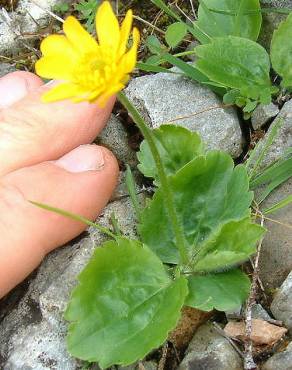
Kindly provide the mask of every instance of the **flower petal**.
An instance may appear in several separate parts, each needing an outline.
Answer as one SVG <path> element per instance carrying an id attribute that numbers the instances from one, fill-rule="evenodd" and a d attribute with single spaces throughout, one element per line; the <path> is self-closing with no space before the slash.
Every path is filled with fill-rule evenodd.
<path id="1" fill-rule="evenodd" d="M 104 108 L 109 98 L 116 94 L 116 93 L 120 91 L 125 87 L 124 85 L 120 83 L 113 86 L 102 94 L 102 95 L 98 97 L 97 102 L 100 108 Z M 96 98 L 94 99 L 92 99 L 92 101 L 96 100 Z"/>
<path id="2" fill-rule="evenodd" d="M 74 63 L 70 59 L 65 56 L 58 54 L 59 55 L 47 56 L 43 57 L 36 62 L 35 67 L 36 73 L 40 76 L 44 78 L 50 79 L 54 79 L 71 80 L 73 77 L 73 71 Z"/>
<path id="3" fill-rule="evenodd" d="M 63 28 L 64 32 L 74 49 L 76 49 L 79 53 L 83 54 L 89 52 L 94 52 L 98 49 L 98 45 L 94 38 L 86 31 L 75 17 L 70 16 L 64 21 Z"/>
<path id="4" fill-rule="evenodd" d="M 46 56 L 62 54 L 69 58 L 73 58 L 77 56 L 74 50 L 66 37 L 62 35 L 50 35 L 43 40 L 40 48 L 43 55 Z"/>
<path id="5" fill-rule="evenodd" d="M 48 102 L 52 102 L 64 99 L 66 99 L 74 97 L 78 95 L 84 95 L 86 92 L 79 86 L 75 84 L 71 83 L 61 83 L 47 92 L 42 95 L 42 101 L 47 103 Z"/>
<path id="6" fill-rule="evenodd" d="M 109 2 L 105 0 L 99 7 L 97 11 L 96 20 L 96 30 L 98 38 L 99 43 L 101 47 L 109 48 L 114 54 L 117 52 L 119 46 L 120 38 L 120 30 L 118 21 L 115 15 Z"/>
<path id="7" fill-rule="evenodd" d="M 134 27 L 133 32 L 133 42 L 132 46 L 129 51 L 125 54 L 124 55 L 121 60 L 121 68 L 125 75 L 131 72 L 132 72 L 136 65 L 137 59 L 137 51 L 140 39 L 140 35 L 138 29 Z"/>
<path id="8" fill-rule="evenodd" d="M 118 60 L 126 51 L 127 45 L 132 26 L 133 20 L 133 15 L 132 10 L 128 10 L 124 19 L 121 26 L 120 33 L 120 40 L 118 52 Z"/>

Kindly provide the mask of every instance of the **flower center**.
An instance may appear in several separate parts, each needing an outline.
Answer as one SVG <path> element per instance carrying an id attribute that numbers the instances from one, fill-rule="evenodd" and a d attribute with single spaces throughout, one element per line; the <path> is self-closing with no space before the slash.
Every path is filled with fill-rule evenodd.
<path id="1" fill-rule="evenodd" d="M 90 91 L 101 89 L 105 87 L 113 77 L 116 70 L 116 65 L 112 53 L 102 51 L 98 49 L 98 53 L 89 53 L 85 54 L 81 57 L 76 65 L 74 76 L 75 83 L 79 84 L 86 89 Z"/>

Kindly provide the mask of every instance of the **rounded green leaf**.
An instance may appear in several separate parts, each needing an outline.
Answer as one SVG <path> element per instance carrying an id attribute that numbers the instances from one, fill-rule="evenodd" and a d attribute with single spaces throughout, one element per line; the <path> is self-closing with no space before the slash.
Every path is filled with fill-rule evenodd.
<path id="1" fill-rule="evenodd" d="M 190 254 L 215 232 L 228 222 L 240 220 L 249 216 L 250 212 L 249 208 L 254 195 L 249 190 L 249 181 L 245 167 L 239 165 L 235 168 L 231 157 L 223 152 L 213 151 L 204 156 L 199 156 L 187 164 L 173 176 L 169 179 L 174 195 L 175 207 L 179 216 L 189 248 Z M 159 188 L 153 198 L 142 212 L 141 223 L 138 228 L 143 241 L 166 263 L 178 263 L 179 259 L 174 236 L 165 208 L 163 194 Z"/>
<path id="2" fill-rule="evenodd" d="M 287 18 L 287 19 L 280 24 L 277 30 L 274 32 L 271 44 L 271 59 L 272 65 L 275 71 L 283 78 L 282 85 L 285 87 L 292 87 L 292 36 L 292 12 Z"/>
<path id="3" fill-rule="evenodd" d="M 256 41 L 260 32 L 262 21 L 261 9 L 259 0 L 205 0 L 201 2 L 198 11 L 198 20 L 196 24 L 200 29 L 202 31 L 210 37 L 230 36 L 228 35 L 238 36 Z M 210 42 L 209 38 L 205 36 L 205 42 Z M 215 11 L 210 11 L 211 9 Z"/>
<path id="4" fill-rule="evenodd" d="M 233 89 L 238 89 L 245 96 L 255 99 L 259 98 L 263 89 L 270 90 L 270 95 L 274 90 L 270 81 L 269 73 L 270 71 L 270 63 L 269 56 L 264 48 L 255 42 L 239 37 L 229 36 L 214 39 L 211 43 L 199 46 L 195 48 L 196 54 L 199 58 L 196 63 L 196 68 L 206 75 L 211 80 Z"/>
<path id="5" fill-rule="evenodd" d="M 148 248 L 137 241 L 131 241 L 121 237 L 116 241 L 107 242 L 95 251 L 94 255 L 79 277 L 79 283 L 73 292 L 72 297 L 64 317 L 71 322 L 67 338 L 67 347 L 72 356 L 91 362 L 98 362 L 103 369 L 115 364 L 124 366 L 143 358 L 146 354 L 163 343 L 166 339 L 169 331 L 174 328 L 180 316 L 180 311 L 188 292 L 186 279 L 182 277 L 175 280 L 170 278 L 158 257 Z"/>
<path id="6" fill-rule="evenodd" d="M 163 163 L 167 175 L 171 175 L 174 174 L 185 165 L 199 155 L 203 154 L 203 144 L 198 134 L 180 126 L 172 125 L 162 125 L 161 127 L 152 131 L 156 140 L 156 145 Z M 145 175 L 143 176 L 154 178 L 156 184 L 160 183 L 159 182 L 157 169 L 147 141 L 143 141 L 140 147 L 140 151 L 137 156 L 140 163 L 138 166 L 139 170 Z"/>
<path id="7" fill-rule="evenodd" d="M 168 26 L 168 27 L 165 34 L 165 39 L 167 43 L 171 48 L 175 48 L 183 39 L 187 33 L 187 26 L 185 23 L 181 22 L 176 22 Z"/>
<path id="8" fill-rule="evenodd" d="M 200 275 L 192 276 L 188 278 L 189 284 L 189 294 L 186 300 L 185 305 L 193 307 L 205 311 L 210 311 L 214 309 L 221 311 L 225 311 L 232 310 L 240 306 L 248 297 L 250 289 L 250 282 L 248 277 L 238 269 L 228 271 L 216 274 Z"/>
<path id="9" fill-rule="evenodd" d="M 225 270 L 235 265 L 243 262 L 256 252 L 256 243 L 264 233 L 265 229 L 259 225 L 252 223 L 249 217 L 239 221 L 232 221 L 224 225 L 218 230 L 213 232 L 209 239 L 201 243 L 192 262 L 193 267 L 193 271 L 202 272 L 212 272 L 220 270 Z"/>

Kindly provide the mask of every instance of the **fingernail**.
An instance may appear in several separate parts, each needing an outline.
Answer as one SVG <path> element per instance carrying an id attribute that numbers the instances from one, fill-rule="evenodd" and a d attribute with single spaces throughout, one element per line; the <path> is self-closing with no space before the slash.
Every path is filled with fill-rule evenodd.
<path id="1" fill-rule="evenodd" d="M 76 173 L 84 172 L 89 171 L 97 171 L 101 170 L 104 166 L 104 158 L 102 149 L 96 145 L 82 145 L 73 150 L 56 161 L 55 162 L 56 165 L 64 169 L 69 172 Z"/>

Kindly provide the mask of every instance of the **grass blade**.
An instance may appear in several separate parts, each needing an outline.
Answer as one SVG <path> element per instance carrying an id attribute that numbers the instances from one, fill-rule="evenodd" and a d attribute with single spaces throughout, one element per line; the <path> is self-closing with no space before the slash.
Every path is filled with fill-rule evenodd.
<path id="1" fill-rule="evenodd" d="M 290 195 L 288 196 L 279 202 L 272 206 L 268 208 L 263 211 L 263 214 L 268 214 L 273 213 L 292 203 L 292 195 Z"/>
<path id="2" fill-rule="evenodd" d="M 42 209 L 56 213 L 65 217 L 73 219 L 73 220 L 81 222 L 89 226 L 91 226 L 97 229 L 101 232 L 115 239 L 116 239 L 116 235 L 112 233 L 109 229 L 91 221 L 84 217 L 80 215 L 75 214 L 68 211 L 51 206 L 46 204 L 40 203 L 33 201 L 28 201 L 32 204 Z"/>
<path id="3" fill-rule="evenodd" d="M 133 206 L 135 210 L 136 216 L 139 222 L 140 222 L 141 218 L 141 207 L 137 196 L 134 178 L 130 167 L 131 166 L 127 165 L 126 172 L 126 184 L 132 203 Z"/>

